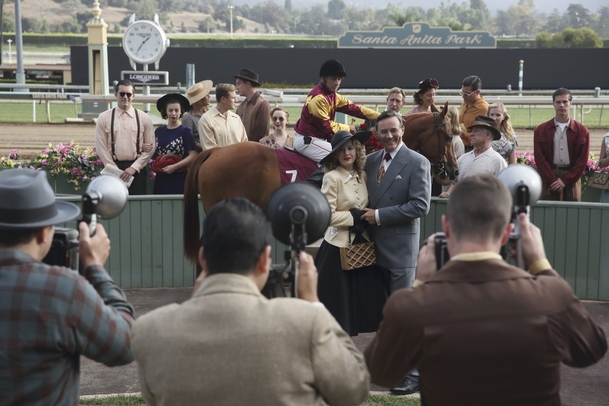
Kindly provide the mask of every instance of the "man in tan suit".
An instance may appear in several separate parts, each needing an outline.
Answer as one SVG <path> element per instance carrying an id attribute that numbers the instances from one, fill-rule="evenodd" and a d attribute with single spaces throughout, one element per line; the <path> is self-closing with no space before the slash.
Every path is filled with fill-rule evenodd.
<path id="1" fill-rule="evenodd" d="M 205 218 L 199 260 L 203 270 L 195 285 L 193 297 L 180 305 L 174 304 L 157 309 L 137 319 L 133 331 L 133 349 L 138 365 L 142 395 L 148 405 L 192 405 L 196 404 L 225 405 L 320 405 L 322 397 L 331 405 L 359 405 L 368 396 L 369 376 L 363 357 L 348 336 L 319 301 L 317 295 L 317 273 L 311 255 L 300 253 L 300 270 L 298 280 L 298 299 L 291 298 L 267 300 L 260 292 L 267 280 L 271 263 L 271 227 L 260 208 L 243 198 L 235 198 L 217 204 Z"/>

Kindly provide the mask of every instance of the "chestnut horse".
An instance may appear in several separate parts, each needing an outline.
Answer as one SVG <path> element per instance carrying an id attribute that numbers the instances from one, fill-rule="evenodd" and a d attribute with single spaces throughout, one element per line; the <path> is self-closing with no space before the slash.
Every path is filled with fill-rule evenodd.
<path id="1" fill-rule="evenodd" d="M 281 185 L 277 150 L 258 143 L 244 142 L 223 147 L 215 148 L 201 152 L 190 166 L 185 184 L 184 201 L 184 236 L 185 250 L 187 257 L 196 263 L 199 248 L 200 228 L 197 193 L 200 193 L 204 209 L 207 213 L 217 202 L 234 197 L 245 197 L 264 209 L 268 200 L 273 192 Z M 427 157 L 431 161 L 433 175 L 453 179 L 458 171 L 447 123 L 445 119 L 447 108 L 441 113 L 423 113 L 410 115 L 404 118 L 405 131 L 403 140 L 408 147 Z"/>

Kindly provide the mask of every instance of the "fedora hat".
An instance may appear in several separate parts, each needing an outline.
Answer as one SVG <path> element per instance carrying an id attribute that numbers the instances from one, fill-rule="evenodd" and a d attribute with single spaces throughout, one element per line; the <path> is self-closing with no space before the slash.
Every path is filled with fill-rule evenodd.
<path id="1" fill-rule="evenodd" d="M 251 70 L 244 68 L 242 69 L 241 69 L 238 75 L 236 75 L 232 76 L 237 79 L 237 78 L 245 80 L 251 82 L 254 87 L 260 87 L 261 85 L 259 82 L 259 75 Z"/>
<path id="2" fill-rule="evenodd" d="M 188 99 L 181 94 L 177 93 L 171 93 L 165 95 L 158 99 L 156 105 L 157 109 L 161 114 L 163 118 L 167 118 L 166 111 L 166 105 L 169 101 L 173 100 L 177 100 L 179 102 L 181 109 L 181 114 L 182 114 L 190 110 L 190 103 Z"/>
<path id="3" fill-rule="evenodd" d="M 498 140 L 501 138 L 501 134 L 499 130 L 495 127 L 496 123 L 492 118 L 485 116 L 480 115 L 476 117 L 474 122 L 468 129 L 469 133 L 475 127 L 484 127 L 491 131 L 493 135 L 493 140 Z"/>
<path id="4" fill-rule="evenodd" d="M 359 132 L 354 135 L 348 131 L 342 130 L 337 133 L 333 136 L 331 141 L 332 151 L 325 157 L 319 163 L 323 165 L 330 161 L 333 154 L 345 143 L 350 140 L 357 140 L 363 144 L 372 136 L 372 132 L 368 131 L 363 131 Z"/>
<path id="5" fill-rule="evenodd" d="M 210 91 L 213 86 L 213 82 L 210 80 L 206 80 L 196 83 L 188 88 L 185 96 L 191 105 L 195 103 L 203 98 L 208 95 Z"/>
<path id="6" fill-rule="evenodd" d="M 80 214 L 80 208 L 73 203 L 56 201 L 55 195 L 48 182 L 46 172 L 27 169 L 8 169 L 0 172 L 0 197 L 0 228 L 18 229 L 29 228 L 39 228 L 57 224 L 72 220 Z"/>

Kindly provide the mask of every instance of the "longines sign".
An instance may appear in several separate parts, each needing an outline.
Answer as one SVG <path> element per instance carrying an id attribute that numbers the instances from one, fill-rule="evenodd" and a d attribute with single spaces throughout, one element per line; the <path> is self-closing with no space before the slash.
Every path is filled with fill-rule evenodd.
<path id="1" fill-rule="evenodd" d="M 168 85 L 169 82 L 168 77 L 169 76 L 168 71 L 121 71 L 121 75 L 122 79 L 130 80 L 133 84 L 140 85 Z"/>
<path id="2" fill-rule="evenodd" d="M 338 48 L 406 48 L 496 48 L 496 40 L 488 32 L 478 31 L 453 31 L 446 27 L 431 27 L 426 23 L 407 23 L 402 27 L 386 27 L 381 31 L 354 31 L 348 32 L 338 39 Z"/>

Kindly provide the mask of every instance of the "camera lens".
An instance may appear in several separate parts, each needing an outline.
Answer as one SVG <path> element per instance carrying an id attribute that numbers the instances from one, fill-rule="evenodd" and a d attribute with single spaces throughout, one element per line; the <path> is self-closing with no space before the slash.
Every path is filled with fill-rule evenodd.
<path id="1" fill-rule="evenodd" d="M 300 206 L 295 206 L 289 211 L 290 221 L 294 224 L 304 224 L 307 218 L 307 211 L 304 207 Z"/>

